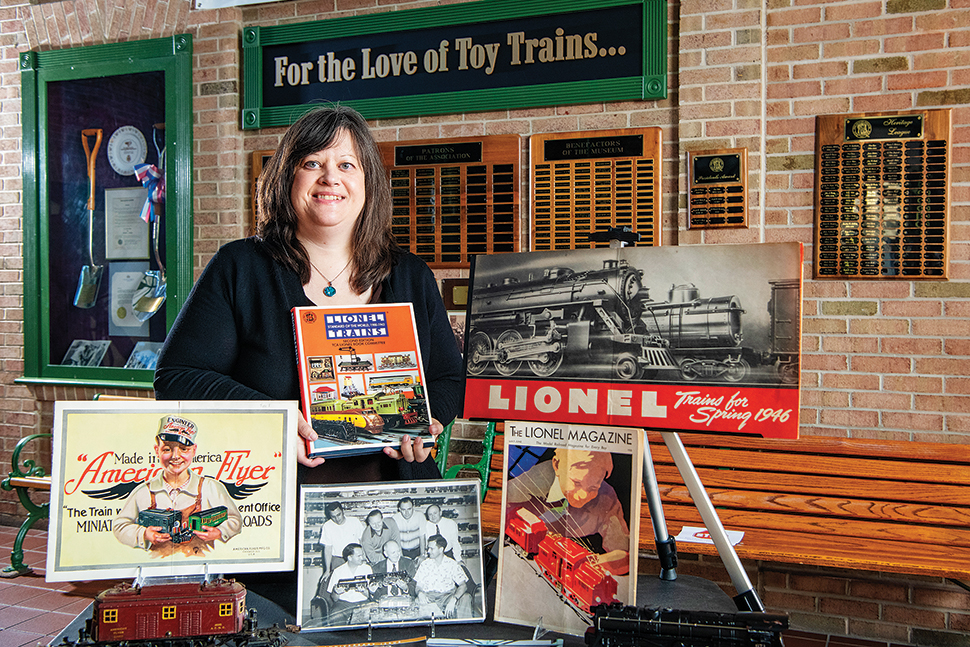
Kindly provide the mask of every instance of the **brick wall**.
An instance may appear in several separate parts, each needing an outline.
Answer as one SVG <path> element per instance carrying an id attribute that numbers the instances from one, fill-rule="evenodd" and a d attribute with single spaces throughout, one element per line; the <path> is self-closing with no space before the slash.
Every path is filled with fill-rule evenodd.
<path id="1" fill-rule="evenodd" d="M 513 133 L 526 137 L 537 133 L 624 127 L 663 127 L 663 241 L 671 245 L 799 241 L 806 244 L 802 377 L 801 433 L 970 443 L 970 228 L 967 213 L 970 177 L 970 0 L 669 0 L 669 97 L 663 101 L 602 103 L 374 121 L 373 126 L 380 141 Z M 90 399 L 92 389 L 15 385 L 23 370 L 19 53 L 190 33 L 194 40 L 194 269 L 197 274 L 220 244 L 248 234 L 253 226 L 250 193 L 252 151 L 274 148 L 283 129 L 239 130 L 241 35 L 243 25 L 272 25 L 440 4 L 383 0 L 319 0 L 289 1 L 232 9 L 195 11 L 183 0 L 114 0 L 29 3 L 19 0 L 0 3 L 0 466 L 8 464 L 13 445 L 25 434 L 49 428 L 54 399 Z M 811 280 L 815 115 L 912 108 L 953 108 L 949 282 Z M 759 592 L 772 610 L 790 610 L 794 627 L 925 644 L 955 644 L 952 636 L 970 626 L 970 595 L 946 581 L 748 563 Z M 686 230 L 686 151 L 738 147 L 748 149 L 749 228 L 714 231 Z M 458 423 L 450 463 L 474 462 L 481 425 Z M 680 571 L 698 573 L 730 586 L 716 562 L 686 559 Z M 0 493 L 0 521 L 14 522 L 22 513 L 12 493 Z M 528 215 L 528 185 L 523 181 L 521 214 Z M 46 449 L 34 457 L 43 464 L 50 459 Z"/>

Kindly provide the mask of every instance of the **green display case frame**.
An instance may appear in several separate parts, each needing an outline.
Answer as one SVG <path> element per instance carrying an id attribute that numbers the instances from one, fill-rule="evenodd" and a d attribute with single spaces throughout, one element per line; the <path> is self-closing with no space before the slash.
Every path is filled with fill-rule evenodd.
<path id="1" fill-rule="evenodd" d="M 162 222 L 167 289 L 164 311 L 164 333 L 171 327 L 193 284 L 192 182 L 193 107 L 192 102 L 192 37 L 187 33 L 165 38 L 89 46 L 53 51 L 31 51 L 20 53 L 19 66 L 21 72 L 23 141 L 24 375 L 16 381 L 22 383 L 151 389 L 154 369 L 59 365 L 60 357 L 51 357 L 51 333 L 64 322 L 51 322 L 50 286 L 51 224 L 52 214 L 48 200 L 49 183 L 48 116 L 48 91 L 51 83 L 66 81 L 96 82 L 107 77 L 162 72 L 164 79 L 164 146 L 166 162 L 166 197 Z M 104 134 L 100 155 L 105 157 L 109 132 Z M 106 271 L 100 290 L 104 294 L 108 278 Z"/>

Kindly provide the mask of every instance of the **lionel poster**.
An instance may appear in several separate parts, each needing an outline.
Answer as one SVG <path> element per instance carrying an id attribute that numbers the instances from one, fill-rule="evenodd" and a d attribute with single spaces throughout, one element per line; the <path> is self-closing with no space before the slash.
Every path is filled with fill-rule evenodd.
<path id="1" fill-rule="evenodd" d="M 688 431 L 743 433 L 782 438 L 798 437 L 802 249 L 799 243 L 616 248 L 478 256 L 474 259 L 465 346 L 466 380 L 464 418 L 507 419 L 642 427 Z"/>
<path id="2" fill-rule="evenodd" d="M 295 549 L 295 439 L 298 410 L 295 402 L 208 402 L 105 401 L 55 403 L 52 482 L 47 564 L 47 580 L 65 581 L 146 575 L 158 576 L 212 572 L 227 573 L 292 569 Z"/>
<path id="3" fill-rule="evenodd" d="M 642 467 L 642 433 L 640 429 L 507 421 L 505 425 L 506 448 L 503 475 L 503 509 L 495 620 L 531 626 L 541 625 L 560 632 L 581 635 L 591 623 L 593 606 L 615 602 L 634 605 L 637 574 L 639 511 Z"/>

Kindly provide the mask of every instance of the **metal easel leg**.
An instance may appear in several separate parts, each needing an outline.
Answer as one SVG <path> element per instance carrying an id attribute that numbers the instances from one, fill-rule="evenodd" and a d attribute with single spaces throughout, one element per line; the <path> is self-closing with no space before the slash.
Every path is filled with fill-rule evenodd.
<path id="1" fill-rule="evenodd" d="M 657 552 L 661 567 L 660 579 L 667 581 L 672 581 L 677 579 L 676 569 L 677 563 L 676 543 L 674 538 L 669 536 L 662 507 L 657 478 L 646 430 L 643 430 L 643 483 L 654 532 Z"/>
<path id="2" fill-rule="evenodd" d="M 741 562 L 727 535 L 714 507 L 706 492 L 677 432 L 661 431 L 661 435 L 673 458 L 694 503 L 716 547 L 722 561 L 738 594 L 733 600 L 740 611 L 749 611 L 764 612 L 765 608 L 742 566 Z"/>

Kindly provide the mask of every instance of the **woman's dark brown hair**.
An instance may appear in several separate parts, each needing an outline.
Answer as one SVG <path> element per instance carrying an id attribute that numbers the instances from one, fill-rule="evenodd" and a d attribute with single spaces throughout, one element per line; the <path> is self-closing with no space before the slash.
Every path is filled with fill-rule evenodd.
<path id="1" fill-rule="evenodd" d="M 365 201 L 361 214 L 357 218 L 351 243 L 353 263 L 350 285 L 359 294 L 379 284 L 389 274 L 400 251 L 391 232 L 391 201 L 389 183 L 378 148 L 363 117 L 348 106 L 334 105 L 309 111 L 292 124 L 283 137 L 278 148 L 263 169 L 257 182 L 256 205 L 257 234 L 276 261 L 296 272 L 304 285 L 310 281 L 310 267 L 307 252 L 297 237 L 298 218 L 291 199 L 291 190 L 297 168 L 308 155 L 330 147 L 341 131 L 349 132 L 364 173 Z"/>

